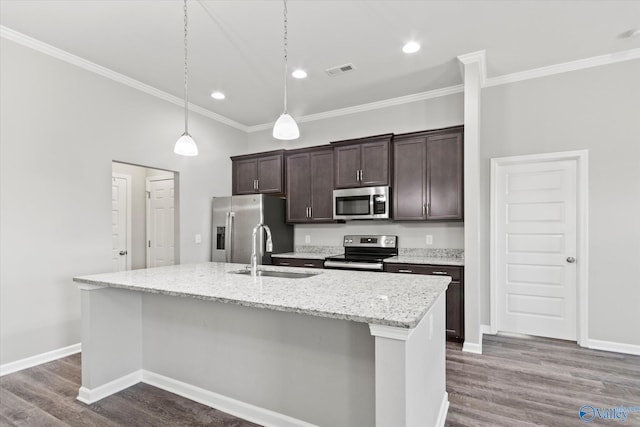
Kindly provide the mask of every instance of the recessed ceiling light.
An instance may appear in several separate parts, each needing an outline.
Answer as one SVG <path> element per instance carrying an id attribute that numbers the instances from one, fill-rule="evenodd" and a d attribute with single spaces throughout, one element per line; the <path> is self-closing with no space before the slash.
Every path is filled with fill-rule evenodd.
<path id="1" fill-rule="evenodd" d="M 211 93 L 211 97 L 217 100 L 222 100 L 226 98 L 225 94 L 221 92 L 217 91 Z"/>
<path id="2" fill-rule="evenodd" d="M 299 79 L 303 79 L 307 77 L 307 72 L 301 69 L 297 69 L 292 72 L 292 76 L 295 78 Z"/>
<path id="3" fill-rule="evenodd" d="M 414 41 L 410 41 L 405 44 L 402 49 L 404 53 L 405 53 L 409 54 L 414 53 L 420 50 L 420 44 Z"/>

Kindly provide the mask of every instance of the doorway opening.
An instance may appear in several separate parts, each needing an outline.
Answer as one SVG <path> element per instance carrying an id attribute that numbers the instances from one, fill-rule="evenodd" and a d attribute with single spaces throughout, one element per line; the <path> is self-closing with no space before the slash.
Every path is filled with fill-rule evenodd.
<path id="1" fill-rule="evenodd" d="M 172 171 L 114 161 L 112 167 L 112 271 L 139 269 L 179 263 L 179 197 L 178 186 L 179 173 Z"/>

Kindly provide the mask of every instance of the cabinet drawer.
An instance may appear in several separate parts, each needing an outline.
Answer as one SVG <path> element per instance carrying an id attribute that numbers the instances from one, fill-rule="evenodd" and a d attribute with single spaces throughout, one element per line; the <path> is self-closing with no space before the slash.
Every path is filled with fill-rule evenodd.
<path id="1" fill-rule="evenodd" d="M 462 274 L 462 267 L 454 266 L 442 266 L 418 264 L 404 264 L 388 263 L 386 266 L 386 272 L 431 275 L 441 275 L 450 276 L 453 281 L 460 281 Z"/>
<path id="2" fill-rule="evenodd" d="M 324 268 L 324 260 L 320 259 L 289 258 L 283 257 L 282 258 L 276 257 L 272 257 L 272 264 L 280 266 L 300 267 L 313 268 Z"/>

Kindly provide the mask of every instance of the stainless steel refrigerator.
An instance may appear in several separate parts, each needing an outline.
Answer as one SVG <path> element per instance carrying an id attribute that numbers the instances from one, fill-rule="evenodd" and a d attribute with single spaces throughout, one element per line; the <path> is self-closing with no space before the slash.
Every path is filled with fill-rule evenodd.
<path id="1" fill-rule="evenodd" d="M 273 253 L 293 252 L 293 226 L 285 223 L 285 200 L 278 197 L 260 194 L 220 197 L 214 197 L 212 205 L 212 261 L 217 262 L 250 263 L 252 248 L 252 231 L 256 225 L 262 223 L 270 227 L 272 235 Z M 265 232 L 261 229 L 257 235 L 258 264 L 271 264 L 271 254 L 265 252 Z"/>

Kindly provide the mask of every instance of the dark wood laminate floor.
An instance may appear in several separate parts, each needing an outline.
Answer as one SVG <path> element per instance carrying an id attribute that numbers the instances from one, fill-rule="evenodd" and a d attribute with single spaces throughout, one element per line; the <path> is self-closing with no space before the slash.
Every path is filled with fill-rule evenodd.
<path id="1" fill-rule="evenodd" d="M 578 417 L 578 409 L 587 403 L 595 407 L 640 406 L 640 357 L 583 349 L 573 343 L 542 338 L 528 339 L 499 336 L 484 336 L 483 355 L 463 353 L 459 344 L 447 342 L 447 387 L 450 403 L 446 426 L 525 426 L 529 425 L 576 426 L 585 424 Z M 76 398 L 81 379 L 80 353 L 0 378 L 0 426 L 213 426 L 240 427 L 256 425 L 165 391 L 140 383 L 91 405 L 81 404 Z M 611 420 L 594 420 L 590 425 L 640 426 L 640 413 L 631 413 L 625 423 Z"/>
<path id="2" fill-rule="evenodd" d="M 560 426 L 594 425 L 599 426 L 640 426 L 640 413 L 630 413 L 626 421 L 594 419 L 589 425 L 580 419 L 578 413 L 581 406 L 586 405 L 601 408 L 607 408 L 620 405 L 630 407 L 640 406 L 640 357 L 581 348 L 574 343 L 560 340 L 540 338 L 527 338 L 484 335 L 482 356 L 463 352 L 459 343 L 447 343 L 447 388 L 450 404 L 446 426 L 527 426 L 531 425 Z"/>

